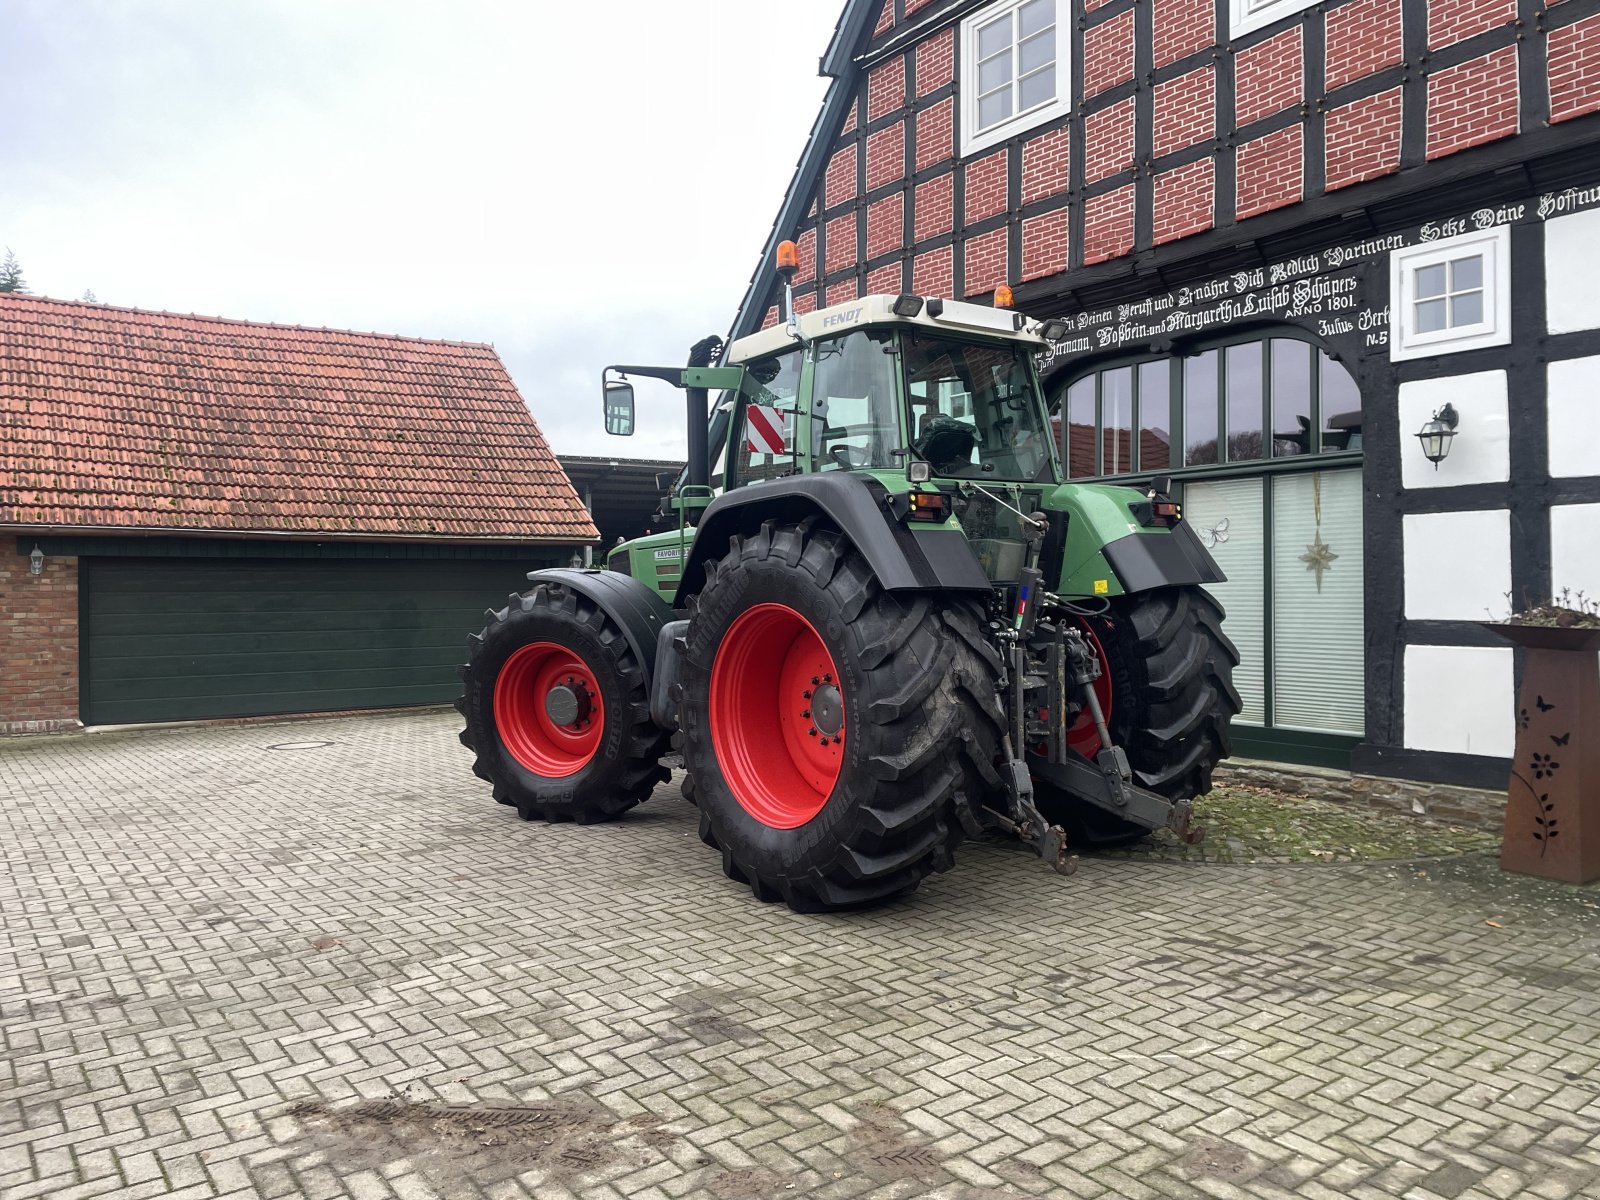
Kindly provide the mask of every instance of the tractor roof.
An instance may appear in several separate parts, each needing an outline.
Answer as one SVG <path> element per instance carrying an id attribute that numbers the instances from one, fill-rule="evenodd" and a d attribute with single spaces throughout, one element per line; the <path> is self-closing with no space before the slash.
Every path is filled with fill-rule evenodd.
<path id="1" fill-rule="evenodd" d="M 859 327 L 889 325 L 927 329 L 949 334 L 965 334 L 1020 342 L 1040 350 L 1049 344 L 1039 333 L 1040 323 L 1010 309 L 1000 309 L 960 301 L 928 299 L 913 318 L 897 315 L 892 308 L 902 297 L 891 295 L 872 295 L 799 315 L 798 324 L 800 334 L 806 341 L 837 336 Z M 795 345 L 784 324 L 780 323 L 732 342 L 726 362 L 736 364 L 756 360 Z M 938 316 L 929 316 L 930 307 L 939 309 Z"/>

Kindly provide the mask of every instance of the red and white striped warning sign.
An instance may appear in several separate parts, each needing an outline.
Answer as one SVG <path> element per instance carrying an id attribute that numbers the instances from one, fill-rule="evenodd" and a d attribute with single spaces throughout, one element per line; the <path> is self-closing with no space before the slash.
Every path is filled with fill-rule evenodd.
<path id="1" fill-rule="evenodd" d="M 787 453 L 782 416 L 777 409 L 752 405 L 746 407 L 746 438 L 747 448 L 750 452 L 776 455 Z"/>

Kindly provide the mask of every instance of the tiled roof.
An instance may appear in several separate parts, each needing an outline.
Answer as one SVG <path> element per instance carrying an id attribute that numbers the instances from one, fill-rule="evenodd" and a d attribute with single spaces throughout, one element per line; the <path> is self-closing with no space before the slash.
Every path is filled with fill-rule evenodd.
<path id="1" fill-rule="evenodd" d="M 598 536 L 585 510 L 492 347 L 153 312 L 0 293 L 0 526 L 178 530 L 514 541 L 587 541 Z"/>

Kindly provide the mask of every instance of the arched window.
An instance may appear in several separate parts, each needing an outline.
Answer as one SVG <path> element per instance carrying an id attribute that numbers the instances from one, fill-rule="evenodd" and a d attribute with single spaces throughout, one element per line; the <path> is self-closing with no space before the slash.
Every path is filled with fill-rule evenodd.
<path id="1" fill-rule="evenodd" d="M 1186 355 L 1118 360 L 1081 373 L 1060 376 L 1050 390 L 1062 454 L 1071 478 L 1145 474 L 1353 451 L 1361 449 L 1361 397 L 1346 368 L 1302 337 L 1287 333 L 1213 342 Z"/>
<path id="2" fill-rule="evenodd" d="M 1155 474 L 1171 474 L 1187 521 L 1229 578 L 1211 589 L 1228 612 L 1224 627 L 1242 655 L 1234 680 L 1244 706 L 1235 729 L 1235 754 L 1344 766 L 1364 727 L 1363 557 L 1360 393 L 1348 370 L 1296 330 L 1256 332 L 1199 344 L 1183 356 L 1126 357 L 1057 376 L 1048 387 L 1063 456 L 1072 479 L 1122 482 Z"/>

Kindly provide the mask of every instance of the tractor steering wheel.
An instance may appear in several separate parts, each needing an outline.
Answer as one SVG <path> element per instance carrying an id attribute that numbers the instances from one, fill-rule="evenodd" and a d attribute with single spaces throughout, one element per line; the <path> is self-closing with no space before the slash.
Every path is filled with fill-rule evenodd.
<path id="1" fill-rule="evenodd" d="M 872 456 L 864 450 L 845 443 L 837 443 L 829 447 L 828 453 L 841 468 L 849 470 L 870 465 Z"/>

